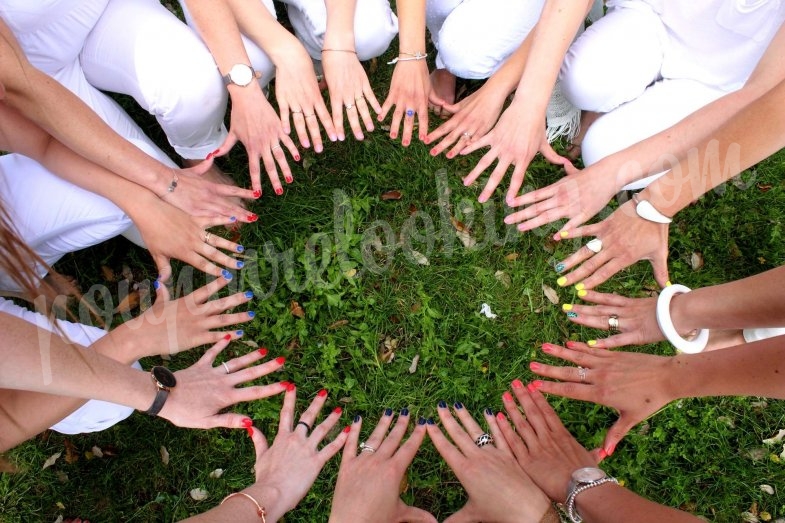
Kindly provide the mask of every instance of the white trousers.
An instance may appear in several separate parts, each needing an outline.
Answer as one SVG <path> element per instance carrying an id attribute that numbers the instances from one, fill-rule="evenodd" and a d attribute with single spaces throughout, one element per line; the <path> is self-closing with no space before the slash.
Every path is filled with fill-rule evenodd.
<path id="1" fill-rule="evenodd" d="M 31 2 L 27 0 L 4 0 L 0 5 L 0 15 L 11 28 L 32 64 L 52 76 L 88 104 L 117 132 L 162 161 L 172 163 L 145 135 L 122 109 L 99 90 L 116 92 L 132 96 L 143 108 L 156 117 L 173 148 L 184 158 L 201 159 L 220 146 L 227 134 L 223 124 L 227 101 L 227 94 L 210 53 L 196 35 L 157 0 L 52 0 L 48 2 Z"/>
<path id="2" fill-rule="evenodd" d="M 436 68 L 447 70 L 455 76 L 466 79 L 485 79 L 491 76 L 521 44 L 539 19 L 544 0 L 426 0 L 426 23 L 437 51 Z"/>
<path id="3" fill-rule="evenodd" d="M 51 428 L 56 431 L 66 434 L 74 434 L 99 431 L 104 430 L 127 418 L 133 413 L 134 409 L 124 406 L 97 400 L 89 400 L 77 410 Z M 59 326 L 71 342 L 87 347 L 107 333 L 102 329 L 65 321 L 58 321 Z M 0 312 L 20 318 L 45 330 L 53 332 L 52 336 L 58 336 L 53 327 L 45 316 L 18 306 L 11 301 L 0 298 Z M 141 369 L 140 364 L 135 362 L 133 368 Z"/>

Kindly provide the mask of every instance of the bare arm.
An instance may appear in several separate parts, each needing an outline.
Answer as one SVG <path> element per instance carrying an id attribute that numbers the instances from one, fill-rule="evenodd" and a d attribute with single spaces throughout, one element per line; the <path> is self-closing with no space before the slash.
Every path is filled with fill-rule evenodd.
<path id="1" fill-rule="evenodd" d="M 590 489 L 581 493 L 576 499 L 576 507 L 583 520 L 589 523 L 625 523 L 629 521 L 630 515 L 634 514 L 635 521 L 642 523 L 660 523 L 666 521 L 670 523 L 696 523 L 704 520 L 685 512 L 661 505 L 646 499 L 621 486 L 613 484 L 605 484 Z"/>

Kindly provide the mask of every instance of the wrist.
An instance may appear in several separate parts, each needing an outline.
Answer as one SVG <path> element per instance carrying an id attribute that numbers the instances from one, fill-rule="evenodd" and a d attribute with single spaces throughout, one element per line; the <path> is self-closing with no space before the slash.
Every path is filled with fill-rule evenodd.
<path id="1" fill-rule="evenodd" d="M 692 292 L 676 295 L 672 298 L 670 308 L 672 321 L 676 330 L 682 337 L 686 337 L 701 327 L 691 313 L 690 315 L 695 291 Z"/>
<path id="2" fill-rule="evenodd" d="M 613 496 L 615 491 L 624 488 L 614 482 L 607 482 L 581 492 L 575 499 L 575 507 L 577 512 L 584 518 L 589 518 L 589 521 L 598 520 L 591 515 L 596 514 L 600 511 L 607 514 L 609 505 L 608 499 Z"/>
<path id="3" fill-rule="evenodd" d="M 282 504 L 282 497 L 280 489 L 272 485 L 265 484 L 264 482 L 258 482 L 241 491 L 253 497 L 266 512 L 266 518 L 269 523 L 278 521 L 290 510 L 295 507 L 287 507 Z M 247 511 L 253 511 L 254 507 L 249 505 Z"/>

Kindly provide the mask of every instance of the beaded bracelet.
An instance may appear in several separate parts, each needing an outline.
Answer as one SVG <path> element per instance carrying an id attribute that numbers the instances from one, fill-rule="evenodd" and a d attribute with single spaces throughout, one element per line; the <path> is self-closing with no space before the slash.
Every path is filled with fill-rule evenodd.
<path id="1" fill-rule="evenodd" d="M 178 174 L 175 172 L 171 181 L 168 187 L 167 188 L 167 192 L 164 194 L 172 193 L 177 188 L 179 180 Z"/>
<path id="2" fill-rule="evenodd" d="M 265 508 L 260 505 L 257 500 L 250 495 L 246 493 L 242 492 L 237 492 L 227 495 L 220 503 L 221 506 L 228 500 L 236 496 L 241 496 L 246 498 L 254 504 L 256 508 L 257 514 L 262 522 L 262 523 L 266 523 L 266 512 Z"/>

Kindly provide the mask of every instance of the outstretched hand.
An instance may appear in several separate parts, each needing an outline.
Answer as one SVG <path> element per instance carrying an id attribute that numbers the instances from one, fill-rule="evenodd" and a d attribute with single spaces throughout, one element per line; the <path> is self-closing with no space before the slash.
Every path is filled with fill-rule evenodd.
<path id="1" fill-rule="evenodd" d="M 390 90 L 378 117 L 379 122 L 384 121 L 389 111 L 394 107 L 389 135 L 391 139 L 397 139 L 403 120 L 402 145 L 406 147 L 410 145 L 416 117 L 418 128 L 418 136 L 421 141 L 425 140 L 428 130 L 428 106 L 429 96 L 433 101 L 436 95 L 431 95 L 431 85 L 427 65 L 424 59 L 418 60 L 401 61 L 396 64 L 391 81 Z M 436 98 L 436 102 L 445 103 Z"/>
<path id="2" fill-rule="evenodd" d="M 363 125 L 368 132 L 372 132 L 374 128 L 373 118 L 370 109 L 377 115 L 381 112 L 381 107 L 371 87 L 365 71 L 356 54 L 333 50 L 324 50 L 322 56 L 322 61 L 325 79 L 328 87 L 332 112 L 332 121 L 339 140 L 345 140 L 344 109 L 351 129 L 356 140 L 364 140 Z"/>

